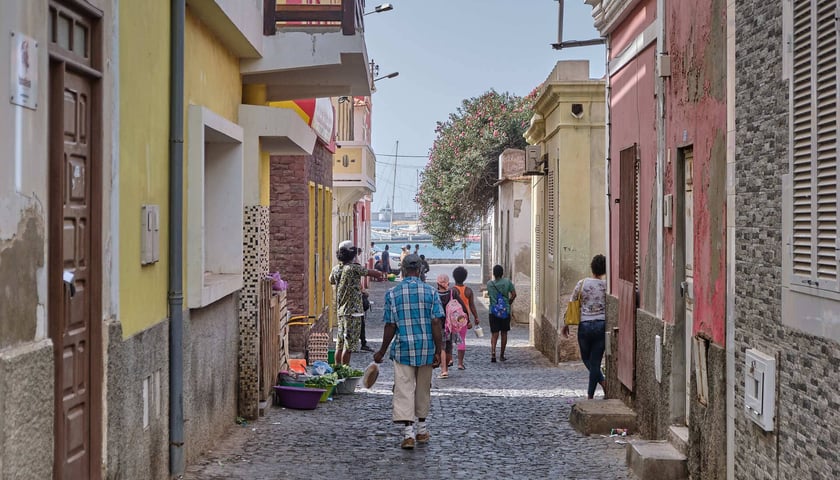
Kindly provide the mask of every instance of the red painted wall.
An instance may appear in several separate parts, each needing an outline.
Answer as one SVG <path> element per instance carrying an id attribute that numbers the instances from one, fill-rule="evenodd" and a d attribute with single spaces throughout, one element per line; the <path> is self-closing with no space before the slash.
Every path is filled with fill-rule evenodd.
<path id="1" fill-rule="evenodd" d="M 671 59 L 671 76 L 666 82 L 666 142 L 672 159 L 676 159 L 677 148 L 688 145 L 693 145 L 694 165 L 694 210 L 695 214 L 694 237 L 694 333 L 703 335 L 722 346 L 725 340 L 726 267 L 726 49 L 725 0 L 706 0 L 699 2 L 666 2 L 667 49 Z M 665 319 L 673 323 L 675 289 L 669 287 L 682 279 L 674 279 L 674 268 L 670 260 L 665 263 Z M 665 164 L 665 193 L 676 193 L 683 186 L 674 184 L 674 161 Z M 674 257 L 674 229 L 665 229 L 666 260 Z"/>
<path id="2" fill-rule="evenodd" d="M 619 197 L 619 158 L 621 150 L 638 143 L 640 158 L 640 262 L 642 275 L 639 285 L 642 308 L 653 310 L 656 305 L 645 305 L 644 301 L 646 289 L 655 289 L 655 279 L 646 278 L 646 264 L 656 259 L 648 253 L 656 238 L 649 235 L 647 226 L 650 221 L 655 221 L 651 207 L 655 202 L 656 129 L 655 120 L 655 99 L 654 95 L 655 79 L 654 58 L 655 44 L 651 44 L 631 61 L 615 72 L 611 72 L 610 83 L 611 132 L 610 151 L 610 252 L 609 256 L 611 291 L 617 292 L 618 266 L 619 211 L 613 200 Z M 650 24 L 655 20 L 655 0 L 641 3 L 613 33 L 612 38 L 622 40 L 611 44 L 611 53 L 613 57 Z"/>

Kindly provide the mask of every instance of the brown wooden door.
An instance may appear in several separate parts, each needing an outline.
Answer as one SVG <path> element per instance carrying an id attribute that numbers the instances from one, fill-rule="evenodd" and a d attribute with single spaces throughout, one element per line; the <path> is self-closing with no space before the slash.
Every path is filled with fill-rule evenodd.
<path id="1" fill-rule="evenodd" d="M 638 172 L 637 145 L 620 151 L 619 230 L 619 240 L 618 251 L 619 255 L 618 290 L 619 309 L 618 324 L 618 379 L 631 391 L 634 387 L 636 282 L 638 243 L 638 215 L 637 192 Z"/>
<path id="2" fill-rule="evenodd" d="M 57 2 L 50 2 L 48 35 L 50 60 L 49 91 L 49 286 L 49 333 L 54 345 L 55 382 L 54 441 L 54 479 L 100 479 L 102 393 L 101 273 L 102 173 L 101 163 L 102 111 L 100 90 L 101 40 L 98 23 L 102 13 L 81 4 L 73 3 L 80 11 L 73 10 Z"/>
<path id="3" fill-rule="evenodd" d="M 61 110 L 55 112 L 61 125 L 62 153 L 57 156 L 59 176 L 52 178 L 53 185 L 51 190 L 60 200 L 59 212 L 60 236 L 54 239 L 60 250 L 56 264 L 62 269 L 52 273 L 61 275 L 61 300 L 53 313 L 55 353 L 57 413 L 55 439 L 57 478 L 90 478 L 90 461 L 91 417 L 90 413 L 91 347 L 90 329 L 91 319 L 90 271 L 91 259 L 91 82 L 76 74 L 66 71 L 56 77 L 64 79 L 60 98 L 52 104 Z"/>

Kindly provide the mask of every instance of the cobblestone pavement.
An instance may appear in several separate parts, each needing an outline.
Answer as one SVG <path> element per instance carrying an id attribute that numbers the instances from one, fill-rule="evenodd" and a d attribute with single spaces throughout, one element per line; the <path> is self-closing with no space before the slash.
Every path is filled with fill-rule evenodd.
<path id="1" fill-rule="evenodd" d="M 584 437 L 572 429 L 567 421 L 574 400 L 585 398 L 587 372 L 579 362 L 555 366 L 528 344 L 528 325 L 517 325 L 510 331 L 506 362 L 491 363 L 486 301 L 476 304 L 486 335 L 480 339 L 469 333 L 464 371 L 451 367 L 449 379 L 432 379 L 432 411 L 428 420 L 432 437 L 429 443 L 408 451 L 400 449 L 402 426 L 390 422 L 393 367 L 386 356 L 378 381 L 369 391 L 360 385 L 353 395 L 338 395 L 314 410 L 296 410 L 270 406 L 264 417 L 244 427 L 233 425 L 228 435 L 187 469 L 183 479 L 425 479 L 635 479 L 625 464 L 625 446 L 602 436 Z M 375 351 L 381 345 L 383 294 L 394 283 L 374 283 L 370 291 L 374 304 L 366 323 L 368 341 Z M 350 364 L 362 370 L 372 361 L 372 353 L 355 353 Z M 477 292 L 479 284 L 470 286 Z"/>

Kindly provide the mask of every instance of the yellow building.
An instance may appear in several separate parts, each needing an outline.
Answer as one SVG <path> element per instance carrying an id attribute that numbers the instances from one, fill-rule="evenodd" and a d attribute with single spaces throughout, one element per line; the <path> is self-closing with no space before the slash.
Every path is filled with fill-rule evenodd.
<path id="1" fill-rule="evenodd" d="M 589 265 L 593 255 L 605 252 L 606 211 L 605 199 L 605 81 L 590 79 L 588 61 L 560 61 L 541 87 L 534 108 L 535 114 L 525 135 L 529 143 L 540 147 L 539 157 L 547 168 L 547 175 L 532 179 L 533 209 L 531 320 L 532 342 L 545 354 L 557 362 L 577 358 L 576 341 L 564 340 L 558 335 L 562 324 L 562 312 L 571 291 L 578 280 L 590 274 Z"/>
<path id="2" fill-rule="evenodd" d="M 269 269 L 269 206 L 287 202 L 283 195 L 270 198 L 270 158 L 275 155 L 293 156 L 300 165 L 311 163 L 318 148 L 314 129 L 291 110 L 270 107 L 267 103 L 289 99 L 371 94 L 361 1 L 344 10 L 338 3 L 315 6 L 317 22 L 299 22 L 287 29 L 289 15 L 300 17 L 302 6 L 252 0 L 209 0 L 124 2 L 59 0 L 9 0 L 0 3 L 1 46 L 13 61 L 0 63 L 0 84 L 12 101 L 0 104 L 0 168 L 9 174 L 0 177 L 0 289 L 0 478 L 168 478 L 215 441 L 236 416 L 256 416 L 273 372 L 260 353 L 262 283 Z M 316 185 L 318 262 L 313 262 L 321 292 L 316 307 L 326 305 L 332 184 L 326 181 Z"/>

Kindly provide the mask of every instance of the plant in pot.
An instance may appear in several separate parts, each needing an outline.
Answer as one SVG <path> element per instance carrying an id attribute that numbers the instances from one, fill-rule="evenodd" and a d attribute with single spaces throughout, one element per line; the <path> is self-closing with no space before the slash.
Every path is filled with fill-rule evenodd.
<path id="1" fill-rule="evenodd" d="M 333 390 L 339 382 L 338 375 L 334 372 L 309 378 L 304 382 L 305 387 L 311 388 L 324 389 L 325 391 L 321 397 L 320 402 L 326 402 L 328 398 L 332 395 Z"/>
<path id="2" fill-rule="evenodd" d="M 356 387 L 364 372 L 346 365 L 334 365 L 333 367 L 334 371 L 338 378 L 344 380 L 336 388 L 336 393 L 343 394 L 351 394 L 355 392 Z"/>

